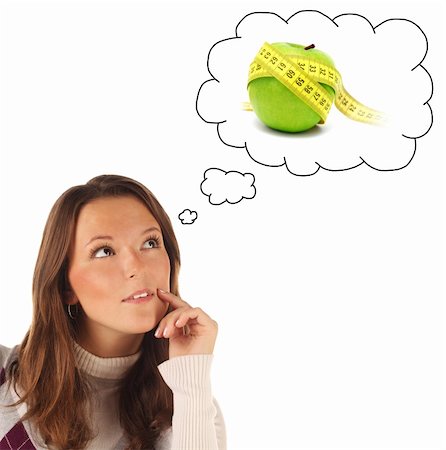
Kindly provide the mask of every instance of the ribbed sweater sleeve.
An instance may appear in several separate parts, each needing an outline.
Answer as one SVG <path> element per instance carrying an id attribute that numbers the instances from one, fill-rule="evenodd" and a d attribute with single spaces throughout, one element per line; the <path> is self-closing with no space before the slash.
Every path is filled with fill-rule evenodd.
<path id="1" fill-rule="evenodd" d="M 174 409 L 172 421 L 172 433 L 171 450 L 224 450 L 226 446 L 226 439 L 223 419 L 218 407 L 212 396 L 210 374 L 213 355 L 200 354 L 177 357 L 168 360 L 159 365 L 158 368 L 163 378 L 173 393 L 173 405 Z"/>

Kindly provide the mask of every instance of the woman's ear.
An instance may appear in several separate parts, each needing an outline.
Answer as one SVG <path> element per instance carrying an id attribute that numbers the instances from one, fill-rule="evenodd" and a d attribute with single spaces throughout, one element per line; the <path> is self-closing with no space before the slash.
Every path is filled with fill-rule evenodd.
<path id="1" fill-rule="evenodd" d="M 63 291 L 63 300 L 66 305 L 73 305 L 79 302 L 79 301 L 73 290 L 69 289 L 67 289 Z"/>

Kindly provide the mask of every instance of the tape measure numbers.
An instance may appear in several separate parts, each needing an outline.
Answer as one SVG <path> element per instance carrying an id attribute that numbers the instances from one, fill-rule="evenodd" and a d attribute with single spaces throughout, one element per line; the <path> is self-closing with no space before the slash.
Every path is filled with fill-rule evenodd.
<path id="1" fill-rule="evenodd" d="M 260 77 L 274 77 L 316 112 L 321 118 L 319 123 L 323 124 L 326 120 L 334 99 L 337 109 L 349 118 L 358 121 L 377 125 L 385 123 L 387 119 L 384 113 L 368 107 L 358 101 L 345 90 L 340 73 L 333 67 L 324 64 L 311 58 L 285 55 L 266 42 L 259 51 L 250 65 L 248 83 Z M 323 83 L 333 88 L 335 92 L 334 96 L 319 83 Z M 250 103 L 246 102 L 242 105 L 244 110 L 252 110 Z"/>

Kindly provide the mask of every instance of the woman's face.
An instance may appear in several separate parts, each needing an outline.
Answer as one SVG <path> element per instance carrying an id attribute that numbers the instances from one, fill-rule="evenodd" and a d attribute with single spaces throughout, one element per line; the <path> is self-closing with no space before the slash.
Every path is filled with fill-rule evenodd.
<path id="1" fill-rule="evenodd" d="M 78 299 L 84 313 L 75 320 L 80 320 L 79 342 L 83 347 L 99 356 L 123 356 L 137 351 L 144 333 L 154 328 L 166 313 L 168 305 L 157 297 L 157 287 L 168 291 L 170 278 L 170 261 L 163 243 L 163 238 L 160 226 L 145 205 L 134 196 L 121 196 L 96 199 L 85 205 L 79 214 L 71 253 L 68 276 L 72 292 L 69 303 L 75 303 Z"/>

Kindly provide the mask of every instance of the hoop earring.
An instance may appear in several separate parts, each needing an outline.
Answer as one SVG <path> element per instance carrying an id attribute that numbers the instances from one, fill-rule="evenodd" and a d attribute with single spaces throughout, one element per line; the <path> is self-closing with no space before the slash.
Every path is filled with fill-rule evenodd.
<path id="1" fill-rule="evenodd" d="M 79 310 L 78 309 L 78 305 L 77 303 L 75 304 L 76 308 L 74 316 L 71 310 L 71 306 L 73 305 L 69 304 L 67 305 L 67 309 L 69 317 L 73 320 L 75 320 L 77 318 Z"/>

